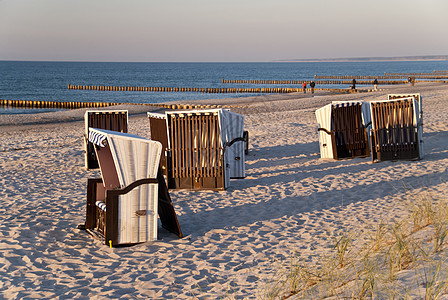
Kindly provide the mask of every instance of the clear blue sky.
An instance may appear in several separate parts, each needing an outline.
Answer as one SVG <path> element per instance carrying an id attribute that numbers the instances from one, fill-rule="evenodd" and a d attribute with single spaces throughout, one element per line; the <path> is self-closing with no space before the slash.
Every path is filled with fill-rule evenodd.
<path id="1" fill-rule="evenodd" d="M 162 0 L 0 0 L 0 60 L 60 60 L 93 61 L 270 61 L 279 59 L 328 58 L 382 56 L 435 55 L 448 55 L 448 0 L 378 0 L 374 1 L 346 0 L 315 0 L 311 1 L 295 0 Z"/>

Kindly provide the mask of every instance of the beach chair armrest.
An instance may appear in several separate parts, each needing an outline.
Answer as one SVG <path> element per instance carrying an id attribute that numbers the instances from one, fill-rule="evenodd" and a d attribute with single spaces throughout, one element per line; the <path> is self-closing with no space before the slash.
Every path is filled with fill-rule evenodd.
<path id="1" fill-rule="evenodd" d="M 232 140 L 225 143 L 224 148 L 224 149 L 231 146 L 235 143 L 240 141 L 245 142 L 246 142 L 247 139 L 244 137 L 239 137 L 232 139 Z"/>
<path id="2" fill-rule="evenodd" d="M 330 135 L 332 135 L 333 132 L 331 131 L 326 130 L 328 129 L 322 128 L 318 128 L 318 131 L 322 131 Z"/>
<path id="3" fill-rule="evenodd" d="M 148 184 L 158 184 L 158 180 L 155 178 L 145 178 L 136 181 L 123 188 L 119 189 L 107 190 L 107 198 L 110 196 L 114 197 L 117 196 L 121 195 L 126 194 L 135 188 L 141 185 Z"/>

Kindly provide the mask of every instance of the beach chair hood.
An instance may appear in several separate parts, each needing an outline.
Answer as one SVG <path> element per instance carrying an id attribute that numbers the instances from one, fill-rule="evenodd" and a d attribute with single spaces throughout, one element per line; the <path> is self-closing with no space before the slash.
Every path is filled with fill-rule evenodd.
<path id="1" fill-rule="evenodd" d="M 159 142 L 149 140 L 136 135 L 129 134 L 106 130 L 90 128 L 89 133 L 89 141 L 96 145 L 103 147 L 108 144 L 110 148 L 117 172 L 121 187 L 124 187 L 137 180 L 145 178 L 156 178 L 162 146 Z"/>

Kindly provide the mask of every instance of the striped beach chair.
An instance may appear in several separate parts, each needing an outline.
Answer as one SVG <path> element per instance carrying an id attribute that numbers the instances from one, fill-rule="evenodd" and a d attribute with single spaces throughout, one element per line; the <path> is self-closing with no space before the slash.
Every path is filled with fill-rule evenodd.
<path id="1" fill-rule="evenodd" d="M 230 178 L 245 178 L 245 158 L 248 135 L 244 133 L 244 116 L 224 109 L 208 109 L 204 110 L 166 111 L 165 115 L 148 113 L 151 130 L 151 138 L 157 140 L 166 145 L 166 154 L 167 158 L 165 166 L 169 189 L 224 189 L 229 186 Z M 159 120 L 165 120 L 164 124 Z"/>
<path id="2" fill-rule="evenodd" d="M 182 237 L 181 231 L 162 175 L 159 171 L 159 165 L 162 146 L 159 142 L 146 139 L 135 135 L 100 129 L 89 128 L 89 140 L 94 146 L 101 172 L 101 178 L 89 179 L 87 186 L 87 201 L 85 229 L 93 235 L 102 238 L 106 244 L 111 246 L 140 243 L 157 239 L 157 216 L 161 216 L 162 226 Z"/>

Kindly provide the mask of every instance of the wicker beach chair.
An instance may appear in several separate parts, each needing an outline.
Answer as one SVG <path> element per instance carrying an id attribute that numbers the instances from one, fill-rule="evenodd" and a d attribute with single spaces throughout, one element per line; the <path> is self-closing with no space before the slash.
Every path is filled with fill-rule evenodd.
<path id="1" fill-rule="evenodd" d="M 421 117 L 421 102 L 419 103 L 416 98 L 412 97 L 406 98 L 398 98 L 394 100 L 376 101 L 370 103 L 371 107 L 372 126 L 371 133 L 371 143 L 372 161 L 396 160 L 401 159 L 419 159 L 423 158 L 423 142 L 422 133 L 423 127 Z"/>
<path id="2" fill-rule="evenodd" d="M 368 103 L 361 101 L 355 102 L 334 102 L 318 109 L 315 113 L 319 127 L 318 130 L 321 158 L 327 158 L 338 159 L 358 157 L 365 157 L 370 155 L 369 137 L 370 115 L 369 107 Z"/>
<path id="3" fill-rule="evenodd" d="M 169 189 L 224 189 L 228 187 L 231 178 L 245 178 L 245 162 L 246 146 L 248 139 L 248 134 L 244 134 L 244 116 L 222 109 L 209 109 L 207 110 L 169 111 L 164 115 L 148 113 L 151 129 L 151 138 L 157 140 L 166 145 L 167 160 L 165 165 L 167 178 Z M 159 121 L 165 119 L 165 124 Z M 166 135 L 162 134 L 166 129 Z"/>
<path id="4" fill-rule="evenodd" d="M 85 229 L 91 234 L 104 240 L 105 243 L 111 246 L 140 243 L 157 239 L 157 215 L 161 218 L 162 226 L 181 237 L 182 235 L 173 206 L 162 175 L 159 171 L 159 165 L 162 146 L 159 142 L 153 141 L 134 135 L 99 129 L 89 128 L 89 140 L 94 146 L 101 172 L 102 178 L 88 179 L 87 188 L 87 200 Z"/>
<path id="5" fill-rule="evenodd" d="M 100 111 L 96 110 L 97 111 L 86 111 L 84 119 L 85 119 L 85 132 L 84 136 L 85 146 L 85 165 L 86 169 L 96 169 L 99 167 L 97 158 L 95 153 L 93 144 L 89 141 L 88 137 L 89 133 L 89 128 L 95 128 L 115 131 L 125 133 L 128 131 L 128 110 L 104 110 Z"/>

